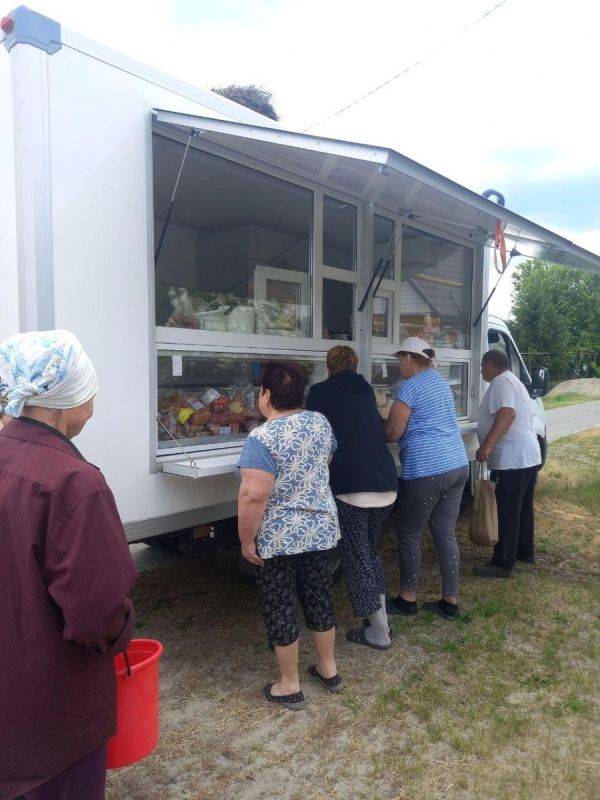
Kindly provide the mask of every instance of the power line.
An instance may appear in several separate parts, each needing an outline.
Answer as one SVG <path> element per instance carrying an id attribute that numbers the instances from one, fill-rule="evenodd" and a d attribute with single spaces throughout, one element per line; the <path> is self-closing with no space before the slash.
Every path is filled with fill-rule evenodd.
<path id="1" fill-rule="evenodd" d="M 388 79 L 325 118 L 312 124 L 301 131 L 305 133 L 322 124 L 340 115 L 366 99 L 398 79 L 404 76 L 444 49 L 448 45 L 450 40 L 446 39 L 437 47 L 433 49 Z M 457 33 L 457 36 L 461 36 L 498 10 L 508 2 L 508 0 L 502 0 L 477 18 L 468 24 Z"/>

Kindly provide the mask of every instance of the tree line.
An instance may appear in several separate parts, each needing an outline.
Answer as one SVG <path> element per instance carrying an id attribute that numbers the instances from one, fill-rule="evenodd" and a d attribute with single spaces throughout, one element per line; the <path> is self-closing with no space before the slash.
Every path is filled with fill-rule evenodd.
<path id="1" fill-rule="evenodd" d="M 548 366 L 552 383 L 572 377 L 600 376 L 600 276 L 533 259 L 520 263 L 513 274 L 513 303 L 509 326 L 522 353 L 530 353 L 531 366 Z"/>

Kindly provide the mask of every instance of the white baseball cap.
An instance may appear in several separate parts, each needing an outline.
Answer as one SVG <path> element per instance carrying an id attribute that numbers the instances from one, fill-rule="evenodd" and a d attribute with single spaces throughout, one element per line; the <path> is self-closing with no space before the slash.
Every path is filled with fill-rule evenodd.
<path id="1" fill-rule="evenodd" d="M 419 337 L 409 337 L 402 341 L 396 355 L 403 353 L 410 353 L 422 356 L 431 360 L 432 363 L 435 367 L 435 351 L 427 341 Z"/>

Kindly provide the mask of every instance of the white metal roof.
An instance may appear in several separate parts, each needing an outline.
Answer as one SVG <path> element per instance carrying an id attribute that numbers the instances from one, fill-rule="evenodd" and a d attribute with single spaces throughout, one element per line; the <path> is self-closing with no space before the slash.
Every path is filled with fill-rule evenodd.
<path id="1" fill-rule="evenodd" d="M 275 128 L 184 114 L 157 109 L 155 113 L 158 125 L 175 126 L 183 132 L 200 131 L 202 138 L 271 166 L 275 166 L 289 174 L 312 179 L 324 185 L 366 200 L 371 200 L 400 214 L 408 221 L 412 219 L 433 222 L 436 227 L 468 237 L 482 244 L 492 236 L 498 218 L 505 224 L 504 232 L 509 250 L 515 249 L 515 256 L 540 259 L 600 274 L 600 257 L 532 221 L 505 208 L 391 149 L 305 134 Z"/>

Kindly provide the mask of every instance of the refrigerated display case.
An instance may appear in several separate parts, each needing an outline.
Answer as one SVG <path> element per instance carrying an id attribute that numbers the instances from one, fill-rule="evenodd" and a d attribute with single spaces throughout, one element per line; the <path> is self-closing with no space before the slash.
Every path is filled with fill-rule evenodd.
<path id="1" fill-rule="evenodd" d="M 277 360 L 291 361 L 301 367 L 306 374 L 308 386 L 327 377 L 324 356 L 293 354 L 281 355 L 236 352 L 192 351 L 171 349 L 158 351 L 157 378 L 158 393 L 157 404 L 157 436 L 159 453 L 184 448 L 213 448 L 217 446 L 229 446 L 243 441 L 251 430 L 262 422 L 258 407 L 258 398 L 261 369 L 267 362 Z"/>
<path id="2" fill-rule="evenodd" d="M 400 374 L 396 358 L 375 358 L 372 363 L 371 378 L 378 408 L 383 418 L 387 418 L 394 401 L 396 388 L 404 380 Z M 450 386 L 455 404 L 457 419 L 463 419 L 468 416 L 468 362 L 442 362 L 438 364 L 437 369 Z"/>

